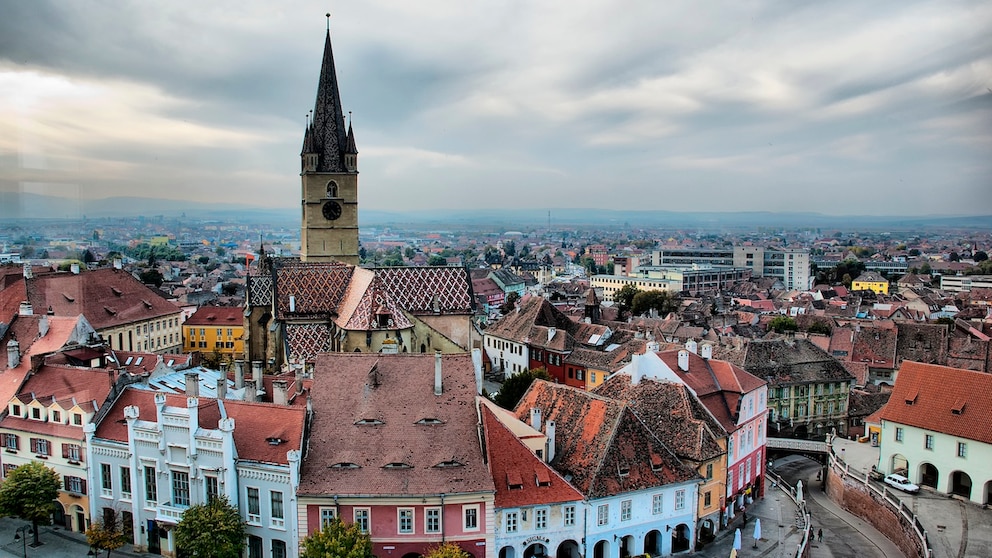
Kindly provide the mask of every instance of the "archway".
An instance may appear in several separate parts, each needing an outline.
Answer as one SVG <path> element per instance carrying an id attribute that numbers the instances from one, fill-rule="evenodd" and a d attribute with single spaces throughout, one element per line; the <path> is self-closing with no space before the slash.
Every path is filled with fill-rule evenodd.
<path id="1" fill-rule="evenodd" d="M 715 539 L 716 530 L 716 526 L 712 519 L 707 518 L 700 521 L 697 530 L 697 540 L 704 544 L 711 542 Z"/>
<path id="2" fill-rule="evenodd" d="M 547 552 L 547 548 L 544 544 L 540 543 L 535 543 L 530 545 L 524 550 L 523 554 L 523 558 L 546 558 L 548 553 Z"/>
<path id="3" fill-rule="evenodd" d="M 559 544 L 556 553 L 556 558 L 580 558 L 581 555 L 578 543 L 573 540 L 566 540 Z"/>
<path id="4" fill-rule="evenodd" d="M 966 473 L 962 471 L 956 471 L 951 474 L 950 493 L 966 498 L 970 500 L 972 488 L 972 482 L 970 476 Z"/>
<path id="5" fill-rule="evenodd" d="M 984 498 L 983 505 L 992 505 L 992 480 L 985 483 Z"/>
<path id="6" fill-rule="evenodd" d="M 69 519 L 61 502 L 57 500 L 54 502 L 53 521 L 53 525 L 63 527 L 71 530 L 71 524 L 68 523 Z"/>
<path id="7" fill-rule="evenodd" d="M 657 530 L 652 530 L 646 534 L 644 541 L 644 553 L 653 556 L 658 556 L 663 554 L 661 533 Z"/>
<path id="8" fill-rule="evenodd" d="M 937 487 L 939 476 L 939 471 L 935 466 L 929 463 L 925 463 L 920 466 L 919 484 L 922 486 L 927 486 L 936 489 Z"/>
<path id="9" fill-rule="evenodd" d="M 594 547 L 594 558 L 610 558 L 609 548 L 609 544 L 606 540 L 601 540 L 596 543 Z"/>
<path id="10" fill-rule="evenodd" d="M 499 558 L 515 558 L 515 548 L 512 546 L 505 546 L 500 549 L 499 554 Z"/>
<path id="11" fill-rule="evenodd" d="M 672 553 L 684 552 L 690 549 L 689 527 L 685 524 L 679 524 L 672 532 Z"/>
<path id="12" fill-rule="evenodd" d="M 890 472 L 893 473 L 901 474 L 908 477 L 909 464 L 907 459 L 901 454 L 894 454 L 891 459 Z"/>
<path id="13" fill-rule="evenodd" d="M 69 514 L 71 523 L 71 527 L 69 527 L 72 531 L 82 533 L 86 531 L 85 511 L 80 505 L 72 505 L 69 509 Z"/>
<path id="14" fill-rule="evenodd" d="M 803 424 L 798 426 L 794 428 L 793 432 L 795 438 L 807 439 L 809 436 L 808 429 L 807 425 Z"/>
<path id="15" fill-rule="evenodd" d="M 628 558 L 635 554 L 635 541 L 634 537 L 630 535 L 626 535 L 620 539 L 620 558 Z"/>

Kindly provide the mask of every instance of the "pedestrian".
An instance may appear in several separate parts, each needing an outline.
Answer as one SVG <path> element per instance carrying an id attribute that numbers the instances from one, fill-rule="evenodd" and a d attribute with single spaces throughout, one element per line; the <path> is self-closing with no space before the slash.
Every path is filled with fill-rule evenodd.
<path id="1" fill-rule="evenodd" d="M 822 527 L 820 530 L 819 528 L 817 534 L 818 542 L 822 542 L 823 538 L 823 534 Z"/>
<path id="2" fill-rule="evenodd" d="M 748 520 L 746 510 L 742 510 L 743 516 L 743 524 L 746 525 Z"/>

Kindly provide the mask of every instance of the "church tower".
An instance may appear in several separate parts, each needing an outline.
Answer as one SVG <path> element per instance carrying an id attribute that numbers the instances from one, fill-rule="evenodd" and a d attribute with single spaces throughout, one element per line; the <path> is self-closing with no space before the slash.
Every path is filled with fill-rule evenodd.
<path id="1" fill-rule="evenodd" d="M 308 120 L 301 154 L 302 202 L 302 261 L 335 261 L 359 265 L 357 150 L 351 122 L 346 129 L 339 92 L 328 25 L 315 104 L 312 115 Z"/>

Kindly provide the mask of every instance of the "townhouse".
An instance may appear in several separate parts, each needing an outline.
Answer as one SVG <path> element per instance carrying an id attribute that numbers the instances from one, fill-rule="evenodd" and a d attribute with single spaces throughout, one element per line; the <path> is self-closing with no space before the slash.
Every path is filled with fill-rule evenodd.
<path id="1" fill-rule="evenodd" d="M 206 306 L 198 309 L 183 323 L 182 328 L 183 350 L 188 353 L 195 352 L 208 353 L 215 352 L 231 360 L 242 357 L 244 353 L 244 320 L 242 307 L 228 307 Z"/>

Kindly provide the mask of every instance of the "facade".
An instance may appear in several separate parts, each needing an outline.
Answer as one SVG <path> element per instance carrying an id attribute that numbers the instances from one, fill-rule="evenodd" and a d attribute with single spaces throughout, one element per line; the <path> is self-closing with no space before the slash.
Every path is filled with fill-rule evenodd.
<path id="1" fill-rule="evenodd" d="M 719 266 L 734 266 L 734 250 L 730 248 L 666 248 L 652 253 L 652 265 L 656 266 L 667 265 L 681 265 L 704 264 Z"/>
<path id="2" fill-rule="evenodd" d="M 681 291 L 695 295 L 705 292 L 718 292 L 728 290 L 735 285 L 751 278 L 751 270 L 747 268 L 738 268 L 727 266 L 715 266 L 707 264 L 693 264 L 689 265 L 670 265 L 643 267 L 638 268 L 631 275 L 642 278 L 660 279 L 673 281 L 681 285 Z"/>
<path id="3" fill-rule="evenodd" d="M 182 327 L 184 352 L 199 352 L 203 353 L 216 352 L 227 357 L 227 361 L 239 358 L 244 354 L 244 330 L 243 307 L 215 307 L 209 306 L 200 308 L 184 322 Z"/>
<path id="4" fill-rule="evenodd" d="M 872 271 L 868 271 L 860 275 L 852 281 L 850 291 L 871 291 L 877 294 L 889 294 L 889 281 L 883 277 L 879 273 Z"/>
<path id="5" fill-rule="evenodd" d="M 132 534 L 135 547 L 150 554 L 176 556 L 174 529 L 186 509 L 222 495 L 241 512 L 248 533 L 247 554 L 250 558 L 298 556 L 299 540 L 296 499 L 306 411 L 302 406 L 289 406 L 199 397 L 196 378 L 187 383 L 187 394 L 169 394 L 133 387 L 126 389 L 98 424 L 87 424 L 86 433 L 90 514 L 98 517 L 117 516 Z"/>
<path id="6" fill-rule="evenodd" d="M 353 129 L 349 123 L 346 131 L 329 31 L 325 39 L 322 63 L 313 112 L 305 133 L 301 154 L 302 202 L 301 253 L 302 261 L 319 262 L 335 261 L 355 265 L 359 263 L 358 218 L 358 181 L 357 150 Z"/>
<path id="7" fill-rule="evenodd" d="M 940 278 L 940 289 L 951 293 L 966 292 L 976 289 L 987 289 L 992 288 L 992 275 L 942 275 Z"/>
<path id="8" fill-rule="evenodd" d="M 590 283 L 593 288 L 602 290 L 604 300 L 612 301 L 615 293 L 627 285 L 631 285 L 642 291 L 657 290 L 679 293 L 683 290 L 683 284 L 679 278 L 665 278 L 635 277 L 615 275 L 595 275 L 591 277 Z"/>
<path id="9" fill-rule="evenodd" d="M 909 361 L 903 361 L 888 403 L 872 417 L 881 421 L 879 470 L 887 473 L 902 473 L 917 485 L 929 487 L 941 493 L 953 494 L 983 505 L 992 504 L 992 470 L 988 465 L 992 460 L 992 407 L 988 395 L 992 390 L 992 374 Z"/>
<path id="10" fill-rule="evenodd" d="M 314 416 L 310 429 L 309 450 L 303 466 L 299 491 L 299 531 L 303 537 L 318 530 L 334 516 L 356 524 L 371 536 L 375 556 L 426 555 L 428 547 L 451 541 L 476 558 L 495 558 L 494 523 L 494 487 L 481 446 L 481 418 L 476 397 L 481 390 L 481 362 L 477 370 L 470 354 L 437 355 L 322 354 L 315 363 L 312 401 Z"/>
<path id="11" fill-rule="evenodd" d="M 752 270 L 754 276 L 763 277 L 773 277 L 781 280 L 788 290 L 805 289 L 810 288 L 810 262 L 809 251 L 805 249 L 749 246 L 736 246 L 732 249 L 726 248 L 709 249 L 705 248 L 670 248 L 654 252 L 652 258 L 653 265 L 679 265 L 702 264 L 740 268 L 744 267 Z"/>

